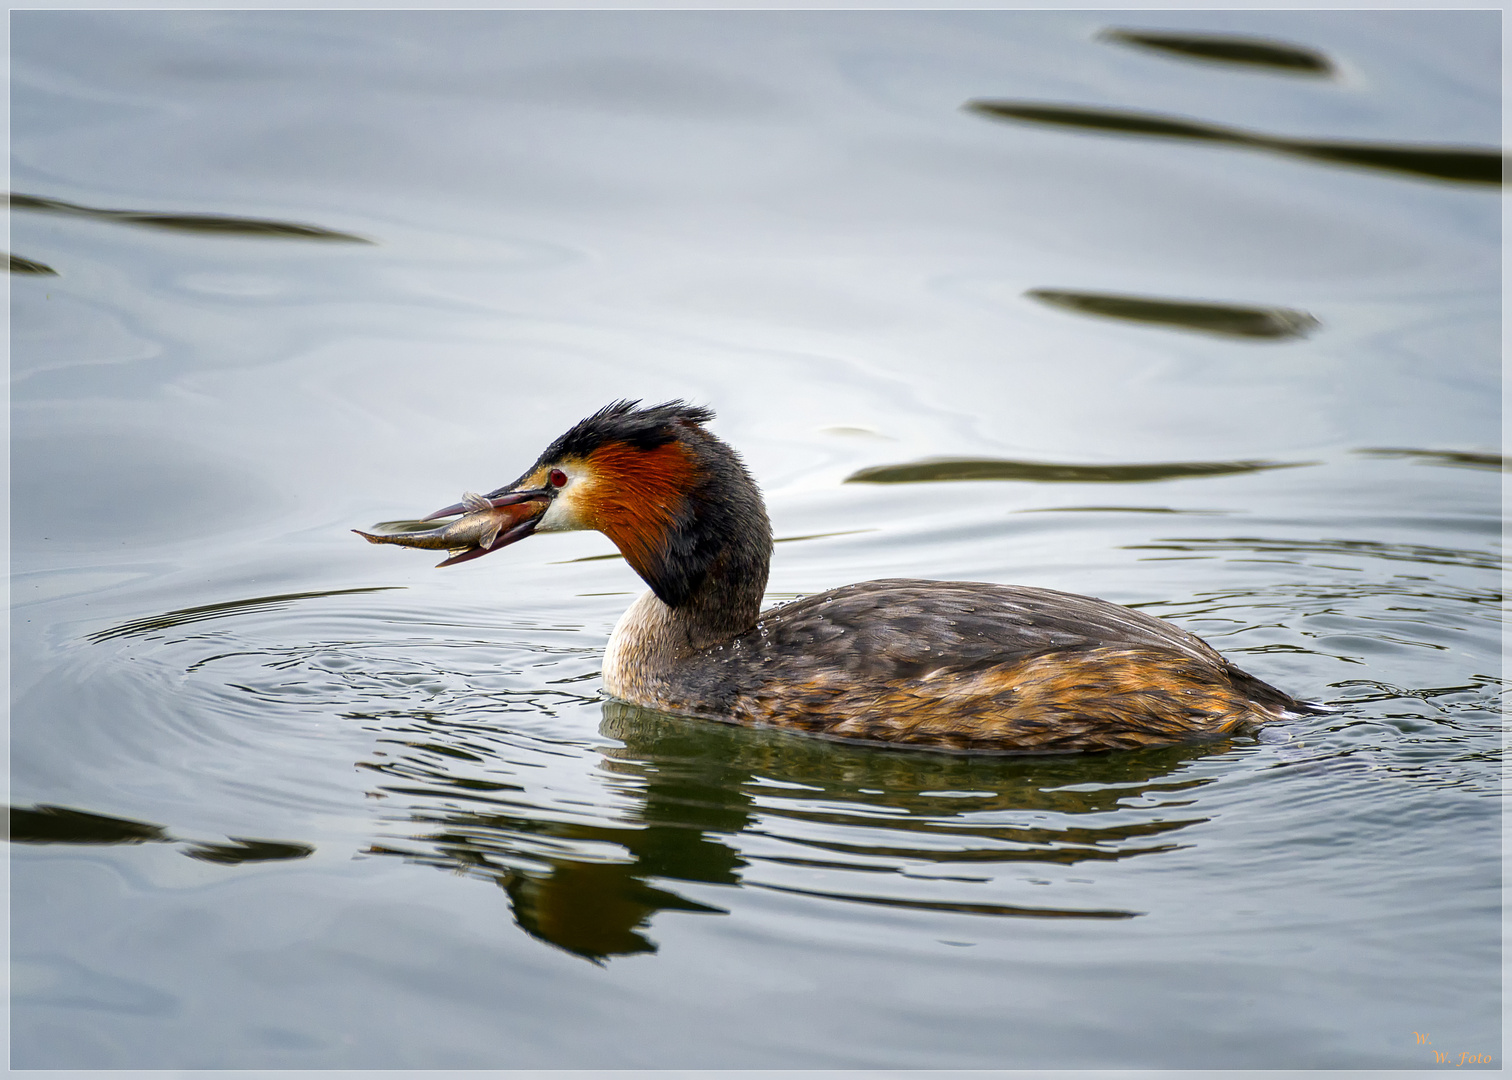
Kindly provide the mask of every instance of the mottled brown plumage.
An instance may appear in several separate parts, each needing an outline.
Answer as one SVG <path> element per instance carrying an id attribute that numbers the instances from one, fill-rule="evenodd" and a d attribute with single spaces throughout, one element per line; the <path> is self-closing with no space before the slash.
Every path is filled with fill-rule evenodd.
<path id="1" fill-rule="evenodd" d="M 966 582 L 883 580 L 852 585 L 768 610 L 750 632 L 664 665 L 646 656 L 633 689 L 636 701 L 666 710 L 746 723 L 788 727 L 831 737 L 960 751 L 1045 752 L 1134 748 L 1225 736 L 1306 707 L 1236 668 L 1204 642 L 1169 623 L 1105 601 L 1044 589 Z"/>
<path id="2" fill-rule="evenodd" d="M 735 452 L 701 427 L 713 414 L 675 402 L 644 409 L 619 401 L 581 422 L 550 446 L 530 471 L 488 498 L 535 515 L 487 547 L 456 557 L 458 562 L 540 531 L 593 528 L 610 536 L 651 589 L 631 606 L 612 633 L 604 663 L 605 690 L 616 698 L 658 709 L 742 724 L 777 726 L 833 738 L 950 751 L 1033 753 L 1136 748 L 1227 736 L 1288 714 L 1314 710 L 1236 668 L 1200 639 L 1160 619 L 1101 600 L 1045 589 L 970 582 L 883 580 L 851 585 L 758 613 L 773 544 L 759 491 Z"/>

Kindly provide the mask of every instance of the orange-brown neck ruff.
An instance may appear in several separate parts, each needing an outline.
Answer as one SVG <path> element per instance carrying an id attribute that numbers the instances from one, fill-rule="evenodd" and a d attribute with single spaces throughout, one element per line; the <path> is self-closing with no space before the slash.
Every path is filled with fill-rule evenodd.
<path id="1" fill-rule="evenodd" d="M 645 451 L 622 443 L 609 443 L 591 452 L 587 462 L 594 479 L 592 495 L 585 508 L 586 524 L 608 536 L 633 568 L 670 606 L 681 602 L 695 583 L 683 583 L 678 569 L 672 565 L 673 541 L 688 514 L 688 493 L 701 478 L 692 456 L 679 440 Z"/>

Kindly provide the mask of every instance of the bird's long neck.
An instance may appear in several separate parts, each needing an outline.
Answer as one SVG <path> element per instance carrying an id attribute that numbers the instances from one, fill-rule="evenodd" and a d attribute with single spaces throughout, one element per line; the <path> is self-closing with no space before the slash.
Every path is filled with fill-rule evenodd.
<path id="1" fill-rule="evenodd" d="M 755 626 L 768 579 L 771 547 L 770 530 L 764 510 L 758 522 L 750 523 L 754 535 L 731 542 L 711 560 L 701 583 L 679 604 L 670 606 L 657 599 L 667 610 L 670 624 L 678 628 L 692 650 L 703 649 L 730 640 Z"/>
<path id="2" fill-rule="evenodd" d="M 652 591 L 644 595 L 620 618 L 606 651 L 604 673 L 606 689 L 614 696 L 645 700 L 645 694 L 624 692 L 634 677 L 648 677 L 688 656 L 730 640 L 755 626 L 768 576 L 772 546 L 770 525 L 758 488 L 733 450 L 696 427 L 681 441 L 688 465 L 688 484 L 667 507 L 665 532 L 656 544 L 636 547 L 611 535 Z"/>

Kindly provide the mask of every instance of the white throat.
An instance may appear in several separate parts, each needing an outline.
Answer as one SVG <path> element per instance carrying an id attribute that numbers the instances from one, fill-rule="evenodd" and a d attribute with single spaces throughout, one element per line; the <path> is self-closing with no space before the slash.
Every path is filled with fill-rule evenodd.
<path id="1" fill-rule="evenodd" d="M 651 703 L 657 697 L 654 688 L 658 675 L 672 662 L 692 652 L 686 629 L 682 627 L 671 609 L 648 589 L 621 616 L 611 634 L 604 654 L 602 674 L 605 691 L 613 697 L 633 702 Z"/>

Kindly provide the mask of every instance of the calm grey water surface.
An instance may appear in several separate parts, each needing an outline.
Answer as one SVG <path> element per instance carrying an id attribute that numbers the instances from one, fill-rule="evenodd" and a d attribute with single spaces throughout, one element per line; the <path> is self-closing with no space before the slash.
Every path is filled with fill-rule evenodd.
<path id="1" fill-rule="evenodd" d="M 1499 1063 L 1499 206 L 1495 187 L 1298 156 L 1316 143 L 1494 149 L 1500 126 L 1498 13 L 15 13 L 11 19 L 14 213 L 12 300 L 12 1059 L 24 1068 L 1038 1067 L 1397 1068 Z M 540 538 L 444 572 L 424 553 L 367 547 L 348 532 L 506 483 L 571 422 L 618 396 L 708 402 L 766 490 L 777 535 L 773 601 L 879 575 L 1018 582 L 1102 595 L 1177 620 L 1268 681 L 1339 710 L 1228 743 L 1123 754 L 1000 759 L 879 751 L 650 714 L 604 700 L 597 670 L 610 627 L 641 585 L 598 534 Z M 1101 35 L 1117 28 L 1263 36 L 1325 56 L 1332 75 L 1204 60 Z M 1247 133 L 1214 142 L 1098 129 L 1111 112 L 1150 114 Z M 974 99 L 1081 110 L 1081 128 L 961 110 Z M 1189 327 L 1190 301 L 1254 310 Z"/>

